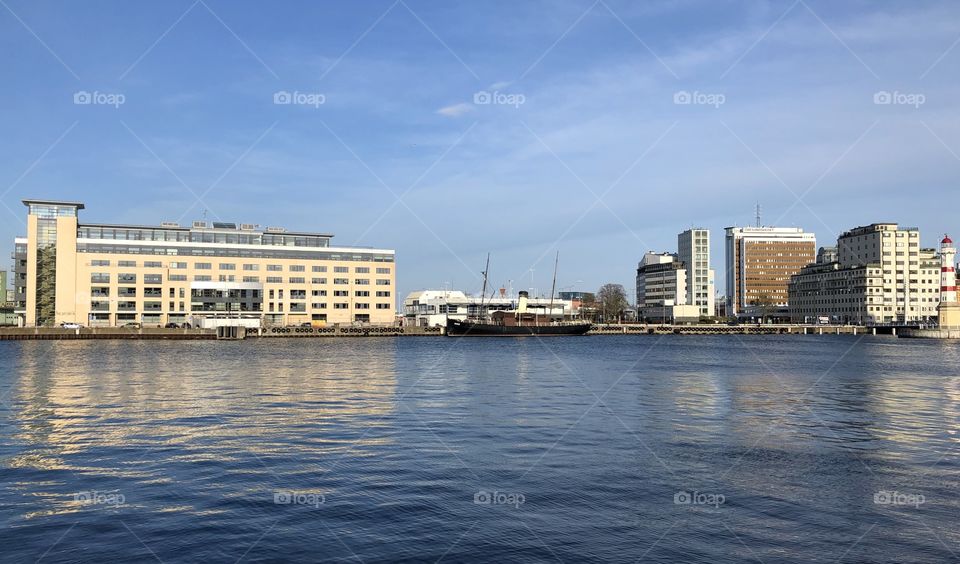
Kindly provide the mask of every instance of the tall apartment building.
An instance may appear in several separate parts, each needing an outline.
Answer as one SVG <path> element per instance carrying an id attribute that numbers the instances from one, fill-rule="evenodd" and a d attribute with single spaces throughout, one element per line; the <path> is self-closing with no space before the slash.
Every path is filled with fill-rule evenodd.
<path id="1" fill-rule="evenodd" d="M 940 262 L 936 249 L 920 247 L 920 234 L 918 228 L 900 228 L 896 223 L 879 223 L 846 231 L 839 237 L 836 253 L 821 253 L 821 260 L 804 268 L 792 278 L 789 287 L 790 317 L 793 322 L 813 321 L 820 317 L 829 317 L 832 321 L 868 324 L 926 322 L 936 319 L 940 288 Z"/>
<path id="2" fill-rule="evenodd" d="M 746 312 L 753 306 L 776 306 L 783 307 L 788 305 L 788 286 L 791 277 L 809 264 L 815 262 L 816 252 L 816 239 L 814 233 L 807 233 L 798 228 L 766 227 L 727 227 L 726 231 L 725 250 L 727 314 L 733 316 Z"/>
<path id="3" fill-rule="evenodd" d="M 714 272 L 710 267 L 710 243 L 709 230 L 701 228 L 693 228 L 678 234 L 678 258 L 686 266 L 686 285 L 687 293 L 686 304 L 698 306 L 701 316 L 714 316 L 715 306 Z"/>
<path id="4" fill-rule="evenodd" d="M 638 316 L 644 319 L 656 318 L 661 320 L 668 315 L 665 309 L 677 306 L 682 306 L 686 304 L 687 294 L 687 270 L 674 254 L 647 252 L 638 266 L 636 276 L 636 293 Z"/>
<path id="5" fill-rule="evenodd" d="M 395 313 L 395 252 L 391 250 L 331 246 L 332 234 L 287 231 L 281 228 L 260 229 L 252 224 L 194 222 L 191 228 L 167 222 L 155 227 L 147 226 L 79 223 L 78 215 L 85 205 L 77 202 L 23 200 L 28 209 L 27 236 L 16 240 L 15 255 L 17 309 L 27 327 L 73 322 L 94 326 L 114 326 L 134 322 L 152 325 L 171 323 L 200 324 L 204 317 L 228 317 L 258 319 L 265 325 L 312 323 L 393 323 Z"/>

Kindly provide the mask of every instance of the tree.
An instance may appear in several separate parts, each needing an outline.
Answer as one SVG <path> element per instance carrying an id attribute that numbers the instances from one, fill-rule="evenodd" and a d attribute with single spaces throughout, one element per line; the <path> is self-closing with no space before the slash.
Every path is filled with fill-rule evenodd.
<path id="1" fill-rule="evenodd" d="M 777 308 L 777 301 L 771 294 L 764 292 L 757 296 L 757 298 L 753 301 L 751 305 L 755 306 L 760 314 L 761 315 L 762 323 L 766 323 L 768 317 L 774 314 Z"/>
<path id="2" fill-rule="evenodd" d="M 601 315 L 605 322 L 619 317 L 625 309 L 629 306 L 624 287 L 619 284 L 608 283 L 602 286 L 597 293 L 596 297 Z"/>

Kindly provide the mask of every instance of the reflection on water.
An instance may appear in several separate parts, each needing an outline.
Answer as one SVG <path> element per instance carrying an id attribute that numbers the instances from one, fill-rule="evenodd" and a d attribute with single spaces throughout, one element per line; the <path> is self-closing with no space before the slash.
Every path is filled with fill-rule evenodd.
<path id="1" fill-rule="evenodd" d="M 629 336 L 549 339 L 368 339 L 217 342 L 0 342 L 0 400 L 6 406 L 0 418 L 0 538 L 13 561 L 147 560 L 321 560 L 325 559 L 466 561 L 567 560 L 742 561 L 837 560 L 868 561 L 944 561 L 959 553 L 957 484 L 960 382 L 957 345 L 870 337 L 672 337 Z M 679 506 L 673 496 L 682 491 L 721 493 L 726 501 L 713 507 Z M 486 490 L 523 495 L 524 503 L 506 507 L 473 503 Z M 874 495 L 889 490 L 924 497 L 913 507 L 875 502 Z"/>

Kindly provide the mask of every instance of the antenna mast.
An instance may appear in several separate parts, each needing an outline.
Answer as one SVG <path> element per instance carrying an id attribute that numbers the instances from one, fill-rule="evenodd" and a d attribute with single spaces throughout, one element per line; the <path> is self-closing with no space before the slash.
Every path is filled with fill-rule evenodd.
<path id="1" fill-rule="evenodd" d="M 756 205 L 755 209 L 756 225 L 758 228 L 762 226 L 761 217 L 761 206 L 759 202 Z"/>

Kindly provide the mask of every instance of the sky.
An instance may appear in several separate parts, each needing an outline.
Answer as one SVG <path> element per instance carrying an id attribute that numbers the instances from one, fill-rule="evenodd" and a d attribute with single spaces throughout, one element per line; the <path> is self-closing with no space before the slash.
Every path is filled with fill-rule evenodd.
<path id="1" fill-rule="evenodd" d="M 960 164 L 960 3 L 949 1 L 582 0 L 461 2 L 407 0 L 260 2 L 241 0 L 172 0 L 163 2 L 0 0 L 0 241 L 25 234 L 23 198 L 79 200 L 87 204 L 80 221 L 146 224 L 203 219 L 335 233 L 334 244 L 396 249 L 399 298 L 416 289 L 447 287 L 477 293 L 488 251 L 491 284 L 549 294 L 555 254 L 560 254 L 557 289 L 593 291 L 606 282 L 621 283 L 632 293 L 637 263 L 645 251 L 675 251 L 677 233 L 695 225 L 711 229 L 718 293 L 723 291 L 723 227 L 753 224 L 759 202 L 764 225 L 803 227 L 826 246 L 849 228 L 887 220 L 921 228 L 922 243 L 933 248 L 945 232 L 960 232 L 957 183 Z"/>

